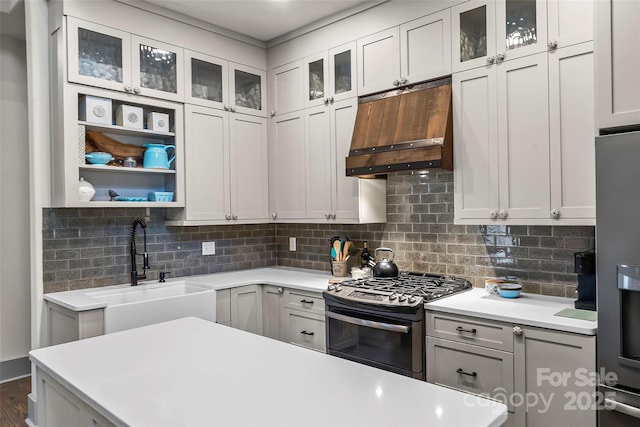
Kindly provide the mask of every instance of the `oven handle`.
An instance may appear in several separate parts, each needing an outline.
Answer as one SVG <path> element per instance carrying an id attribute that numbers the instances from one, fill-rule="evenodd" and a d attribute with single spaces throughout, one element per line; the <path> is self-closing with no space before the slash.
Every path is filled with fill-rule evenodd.
<path id="1" fill-rule="evenodd" d="M 632 417 L 640 419 L 640 408 L 625 404 L 609 398 L 605 398 L 604 401 L 605 403 L 610 409 Z"/>
<path id="2" fill-rule="evenodd" d="M 402 325 L 398 325 L 366 320 L 344 315 L 332 312 L 325 312 L 326 316 L 337 320 L 361 326 L 373 328 L 388 331 L 404 333 L 409 333 L 410 327 Z"/>

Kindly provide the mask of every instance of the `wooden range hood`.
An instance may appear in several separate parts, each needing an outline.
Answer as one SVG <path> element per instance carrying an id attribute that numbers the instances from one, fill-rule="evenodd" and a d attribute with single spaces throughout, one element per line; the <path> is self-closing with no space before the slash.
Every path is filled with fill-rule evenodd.
<path id="1" fill-rule="evenodd" d="M 346 159 L 346 176 L 368 177 L 399 171 L 432 168 L 453 169 L 452 132 L 451 77 L 425 82 L 386 92 L 360 98 L 349 155 Z"/>

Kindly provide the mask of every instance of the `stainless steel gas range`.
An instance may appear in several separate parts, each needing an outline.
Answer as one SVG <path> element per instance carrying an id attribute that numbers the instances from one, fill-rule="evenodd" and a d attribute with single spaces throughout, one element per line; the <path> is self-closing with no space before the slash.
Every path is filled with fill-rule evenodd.
<path id="1" fill-rule="evenodd" d="M 425 380 L 425 337 L 424 304 L 472 288 L 471 283 L 461 278 L 424 273 L 402 273 L 398 278 L 372 278 L 344 281 L 337 284 L 331 284 L 323 294 L 325 301 L 327 353 L 333 355 L 408 376 Z"/>

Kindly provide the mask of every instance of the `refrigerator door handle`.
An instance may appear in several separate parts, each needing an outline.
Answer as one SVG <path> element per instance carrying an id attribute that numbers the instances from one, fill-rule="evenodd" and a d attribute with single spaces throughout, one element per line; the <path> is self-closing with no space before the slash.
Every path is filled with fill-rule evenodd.
<path id="1" fill-rule="evenodd" d="M 616 411 L 629 416 L 640 419 L 640 408 L 629 405 L 622 403 L 610 398 L 605 398 L 604 400 L 605 406 L 611 410 Z"/>

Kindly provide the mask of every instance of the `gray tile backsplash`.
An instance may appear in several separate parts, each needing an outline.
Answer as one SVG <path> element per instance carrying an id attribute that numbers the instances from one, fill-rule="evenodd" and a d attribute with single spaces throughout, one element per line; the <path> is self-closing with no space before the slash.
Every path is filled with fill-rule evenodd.
<path id="1" fill-rule="evenodd" d="M 175 277 L 276 265 L 290 266 L 329 271 L 329 239 L 333 236 L 349 237 L 359 249 L 364 241 L 368 241 L 371 249 L 383 245 L 395 250 L 395 259 L 401 270 L 444 273 L 465 277 L 481 287 L 486 277 L 506 275 L 516 276 L 523 281 L 527 292 L 573 297 L 578 277 L 573 272 L 573 252 L 594 248 L 595 227 L 557 226 L 507 226 L 503 225 L 463 226 L 453 224 L 453 173 L 441 170 L 431 170 L 426 174 L 397 173 L 389 175 L 387 183 L 387 204 L 388 222 L 384 224 L 354 225 L 334 224 L 279 224 L 179 227 L 167 227 L 163 221 L 164 209 L 149 209 L 147 240 L 151 268 L 147 277 L 157 279 L 159 271 L 169 271 Z M 49 292 L 102 286 L 129 282 L 129 235 L 133 218 L 148 215 L 144 208 L 92 209 L 44 209 L 44 292 Z M 202 241 L 216 241 L 216 255 L 201 256 Z M 297 237 L 297 251 L 289 252 L 289 237 Z M 142 246 L 141 232 L 138 227 L 138 249 Z"/>

